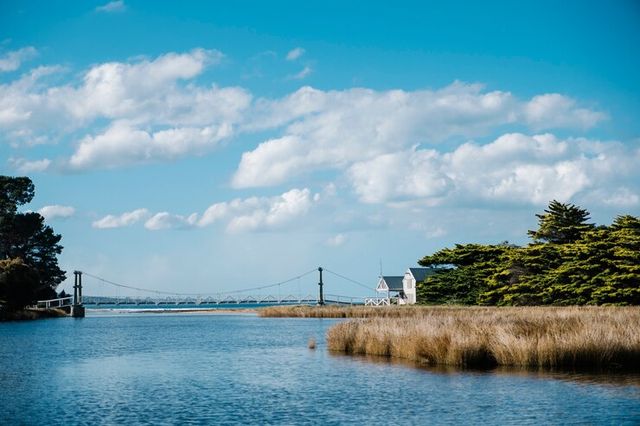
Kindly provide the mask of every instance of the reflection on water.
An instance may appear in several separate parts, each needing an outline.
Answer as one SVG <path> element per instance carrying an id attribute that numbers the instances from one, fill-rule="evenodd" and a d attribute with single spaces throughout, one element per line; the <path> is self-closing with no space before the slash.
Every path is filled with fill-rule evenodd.
<path id="1" fill-rule="evenodd" d="M 509 375 L 530 378 L 565 380 L 588 384 L 599 384 L 615 386 L 637 386 L 640 393 L 640 372 L 636 371 L 550 371 L 546 369 L 527 369 L 501 366 L 489 369 L 478 369 L 474 368 L 464 369 L 459 367 L 442 365 L 428 365 L 402 359 L 368 355 L 348 355 L 337 352 L 329 352 L 331 356 L 352 358 L 356 361 L 371 363 L 398 365 L 408 368 L 412 368 L 424 370 L 434 374 L 445 374 L 449 375 L 468 374 Z"/>
<path id="2" fill-rule="evenodd" d="M 638 376 L 530 372 L 513 370 L 469 371 L 442 368 L 426 369 L 384 359 L 338 356 L 327 353 L 324 337 L 328 328 L 338 320 L 261 318 L 252 315 L 150 314 L 132 314 L 0 324 L 0 424 L 211 424 L 357 424 L 496 423 L 523 424 L 596 423 L 633 424 L 640 420 L 640 389 Z M 317 350 L 309 350 L 306 344 L 311 337 L 317 341 Z"/>

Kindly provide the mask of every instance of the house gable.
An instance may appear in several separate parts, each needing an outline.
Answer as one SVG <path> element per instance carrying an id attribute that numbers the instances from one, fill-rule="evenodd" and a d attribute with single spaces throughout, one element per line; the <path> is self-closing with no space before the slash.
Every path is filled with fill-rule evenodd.
<path id="1" fill-rule="evenodd" d="M 404 277 L 400 276 L 382 276 L 379 281 L 376 291 L 395 291 L 399 292 L 403 290 L 403 286 L 402 282 Z"/>

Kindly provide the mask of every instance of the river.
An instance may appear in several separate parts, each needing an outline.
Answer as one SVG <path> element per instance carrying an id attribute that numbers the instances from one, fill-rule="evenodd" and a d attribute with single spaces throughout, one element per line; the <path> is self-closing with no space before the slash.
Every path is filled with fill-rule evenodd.
<path id="1" fill-rule="evenodd" d="M 65 318 L 0 324 L 0 424 L 407 424 L 567 424 L 576 423 L 605 424 L 640 424 L 640 377 L 633 375 L 546 374 L 517 371 L 492 371 L 430 370 L 397 363 L 327 353 L 324 338 L 327 329 L 338 320 L 261 318 L 251 314 L 163 314 L 153 313 L 99 314 L 90 310 L 86 319 Z M 311 337 L 318 342 L 314 351 L 306 346 Z"/>

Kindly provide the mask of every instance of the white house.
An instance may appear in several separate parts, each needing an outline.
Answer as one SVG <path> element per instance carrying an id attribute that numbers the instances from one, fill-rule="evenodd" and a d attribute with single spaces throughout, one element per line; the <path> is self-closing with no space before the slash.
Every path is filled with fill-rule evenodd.
<path id="1" fill-rule="evenodd" d="M 398 304 L 416 304 L 416 284 L 425 280 L 425 278 L 435 273 L 434 268 L 409 268 L 405 273 L 402 282 L 402 291 L 404 298 L 399 297 Z"/>
<path id="2" fill-rule="evenodd" d="M 379 293 L 386 293 L 387 300 L 391 298 L 391 291 L 397 294 L 398 299 L 404 297 L 403 290 L 403 276 L 381 276 L 377 285 L 376 290 Z"/>
<path id="3" fill-rule="evenodd" d="M 399 305 L 412 304 L 416 304 L 416 284 L 423 281 L 427 277 L 435 273 L 434 268 L 409 268 L 403 276 L 381 276 L 375 291 L 379 293 L 386 293 L 387 301 L 383 304 L 388 304 L 392 295 L 397 298 Z M 375 305 L 381 304 L 379 300 Z"/>

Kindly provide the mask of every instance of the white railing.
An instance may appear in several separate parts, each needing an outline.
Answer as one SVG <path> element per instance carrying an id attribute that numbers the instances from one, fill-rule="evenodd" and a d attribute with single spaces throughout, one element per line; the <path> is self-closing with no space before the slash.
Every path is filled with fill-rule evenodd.
<path id="1" fill-rule="evenodd" d="M 38 300 L 34 307 L 39 308 L 47 308 L 45 309 L 53 308 L 57 308 L 61 307 L 70 306 L 73 304 L 73 296 L 61 298 L 39 301 Z"/>
<path id="2" fill-rule="evenodd" d="M 372 297 L 370 298 L 365 298 L 364 300 L 365 306 L 389 306 L 390 304 L 390 299 L 388 298 L 382 298 Z"/>

